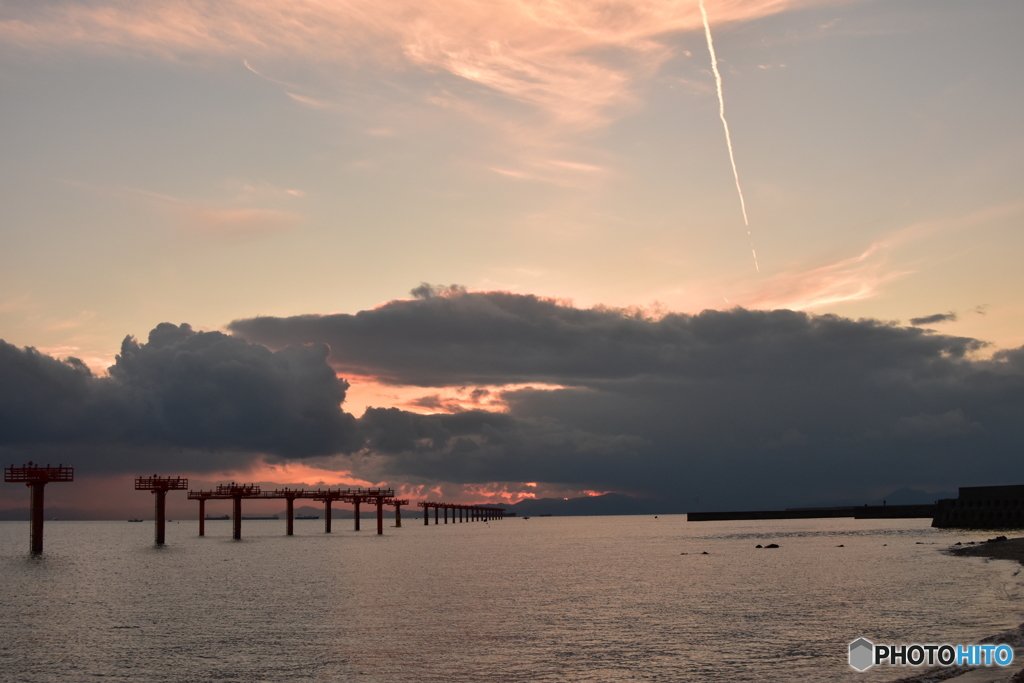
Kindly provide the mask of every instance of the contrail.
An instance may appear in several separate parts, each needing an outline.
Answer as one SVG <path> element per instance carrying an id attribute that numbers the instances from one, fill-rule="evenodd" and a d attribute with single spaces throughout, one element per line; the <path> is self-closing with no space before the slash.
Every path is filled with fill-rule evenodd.
<path id="1" fill-rule="evenodd" d="M 699 0 L 699 5 L 703 20 L 706 38 L 710 55 L 713 73 L 715 77 L 719 102 L 719 113 L 723 126 L 731 164 L 745 225 L 749 228 L 746 234 L 750 235 L 749 224 L 745 203 L 736 165 L 728 123 L 726 118 L 721 76 L 718 67 L 708 17 L 703 0 Z M 751 248 L 756 270 L 759 274 L 759 268 L 752 241 Z"/>

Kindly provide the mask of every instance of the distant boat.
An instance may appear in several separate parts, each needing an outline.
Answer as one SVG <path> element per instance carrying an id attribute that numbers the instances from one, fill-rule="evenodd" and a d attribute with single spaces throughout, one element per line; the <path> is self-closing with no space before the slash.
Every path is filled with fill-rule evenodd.
<path id="1" fill-rule="evenodd" d="M 128 522 L 143 522 L 143 520 L 141 519 L 129 519 Z"/>
<path id="2" fill-rule="evenodd" d="M 204 519 L 212 521 L 225 520 L 229 520 L 230 516 L 225 514 L 221 516 L 213 516 L 208 513 Z"/>
<path id="3" fill-rule="evenodd" d="M 529 516 L 523 516 L 522 519 L 527 520 L 531 519 L 530 518 Z"/>
<path id="4" fill-rule="evenodd" d="M 294 519 L 303 520 L 313 520 L 321 518 L 319 515 L 315 515 L 309 514 L 311 515 L 297 515 Z"/>

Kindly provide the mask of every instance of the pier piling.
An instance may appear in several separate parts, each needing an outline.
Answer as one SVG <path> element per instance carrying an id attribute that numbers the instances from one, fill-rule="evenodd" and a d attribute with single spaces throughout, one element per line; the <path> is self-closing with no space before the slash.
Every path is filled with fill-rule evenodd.
<path id="1" fill-rule="evenodd" d="M 456 509 L 458 513 L 458 523 L 482 520 L 499 520 L 504 518 L 505 509 L 496 507 L 465 505 L 450 503 L 442 503 L 426 501 L 421 501 L 416 504 L 424 510 L 424 525 L 428 524 L 429 509 L 433 509 L 435 525 L 439 523 L 440 514 L 439 510 L 444 510 L 445 525 L 448 523 L 448 511 L 450 508 L 452 524 L 456 523 Z"/>
<path id="2" fill-rule="evenodd" d="M 165 511 L 166 495 L 169 490 L 183 490 L 188 488 L 188 479 L 179 477 L 173 478 L 160 476 L 155 474 L 150 477 L 138 477 L 135 481 L 135 490 L 149 490 L 155 497 L 155 504 L 154 517 L 155 521 L 154 538 L 155 544 L 162 546 L 165 542 L 165 525 L 166 515 Z M 200 535 L 202 535 L 202 513 L 201 522 Z"/>
<path id="3" fill-rule="evenodd" d="M 233 503 L 232 514 L 233 530 L 232 536 L 234 540 L 241 540 L 241 526 L 242 518 L 241 505 L 242 495 L 235 495 L 232 497 Z"/>
<path id="4" fill-rule="evenodd" d="M 31 553 L 41 553 L 43 549 L 44 509 L 44 492 L 45 482 L 33 482 L 27 485 L 31 488 L 30 499 L 31 509 L 30 518 Z"/>
<path id="5" fill-rule="evenodd" d="M 43 553 L 44 508 L 44 486 L 50 482 L 71 482 L 74 478 L 74 472 L 73 467 L 66 467 L 61 464 L 53 468 L 49 464 L 44 467 L 30 462 L 19 467 L 12 466 L 4 468 L 5 482 L 12 483 L 25 483 L 30 489 L 30 547 L 33 554 Z"/>

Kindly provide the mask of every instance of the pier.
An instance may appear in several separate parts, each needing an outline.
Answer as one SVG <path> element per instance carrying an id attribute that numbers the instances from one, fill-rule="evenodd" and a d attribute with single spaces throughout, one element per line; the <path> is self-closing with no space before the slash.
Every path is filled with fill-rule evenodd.
<path id="1" fill-rule="evenodd" d="M 237 484 L 233 482 L 226 485 L 218 485 L 214 491 L 189 491 L 188 498 L 199 501 L 199 536 L 205 536 L 205 504 L 207 500 L 229 499 L 233 500 L 233 539 L 241 540 L 241 499 L 284 499 L 287 504 L 287 535 L 294 535 L 294 499 L 310 499 L 324 503 L 325 533 L 332 533 L 332 504 L 337 501 L 353 504 L 355 511 L 355 530 L 360 531 L 360 504 L 367 502 L 377 506 L 377 535 L 383 535 L 383 505 L 394 505 L 396 510 L 396 526 L 400 526 L 400 506 L 409 504 L 408 500 L 394 498 L 394 490 L 390 488 L 306 489 L 293 489 L 287 488 L 263 491 L 257 484 Z"/>
<path id="2" fill-rule="evenodd" d="M 44 488 L 47 483 L 54 482 L 70 482 L 74 480 L 74 467 L 60 465 L 53 467 L 48 464 L 44 467 L 30 462 L 19 467 L 11 466 L 4 469 L 5 483 L 24 483 L 31 489 L 30 502 L 30 528 L 31 552 L 35 554 L 43 553 L 44 508 Z"/>
<path id="3" fill-rule="evenodd" d="M 932 518 L 935 513 L 936 505 L 875 505 L 811 508 L 789 508 L 781 510 L 697 512 L 687 512 L 687 521 L 693 522 L 704 521 L 776 520 L 785 519 L 851 518 L 858 519 L 893 519 Z"/>
<path id="4" fill-rule="evenodd" d="M 429 510 L 434 509 L 434 523 L 439 524 L 439 511 L 444 509 L 444 523 L 448 524 L 448 510 L 452 510 L 452 523 L 455 523 L 455 510 L 459 511 L 459 522 L 467 521 L 485 521 L 504 518 L 505 510 L 501 508 L 426 501 L 417 502 L 417 506 L 424 509 L 424 525 L 429 525 Z"/>
<path id="5" fill-rule="evenodd" d="M 401 507 L 404 505 L 409 505 L 410 501 L 406 499 L 387 498 L 383 500 L 385 505 L 391 505 L 394 507 L 395 517 L 395 524 L 396 528 L 401 528 Z"/>
<path id="6" fill-rule="evenodd" d="M 138 477 L 135 481 L 135 490 L 150 490 L 155 496 L 155 544 L 162 546 L 165 542 L 165 503 L 166 495 L 169 490 L 183 490 L 188 488 L 188 479 L 179 477 L 174 478 L 168 477 L 161 477 L 155 474 L 150 477 Z"/>

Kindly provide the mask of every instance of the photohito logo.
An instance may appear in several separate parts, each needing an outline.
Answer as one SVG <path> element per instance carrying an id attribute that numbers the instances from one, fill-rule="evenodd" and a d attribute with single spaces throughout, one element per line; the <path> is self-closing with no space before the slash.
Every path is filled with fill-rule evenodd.
<path id="1" fill-rule="evenodd" d="M 849 663 L 851 667 L 862 672 L 873 666 L 885 663 L 891 666 L 919 666 L 923 665 L 956 666 L 960 665 L 979 666 L 1006 666 L 1012 663 L 1014 656 L 1013 648 L 1006 644 L 990 645 L 908 644 L 910 645 L 874 644 L 862 636 L 849 644 Z"/>

